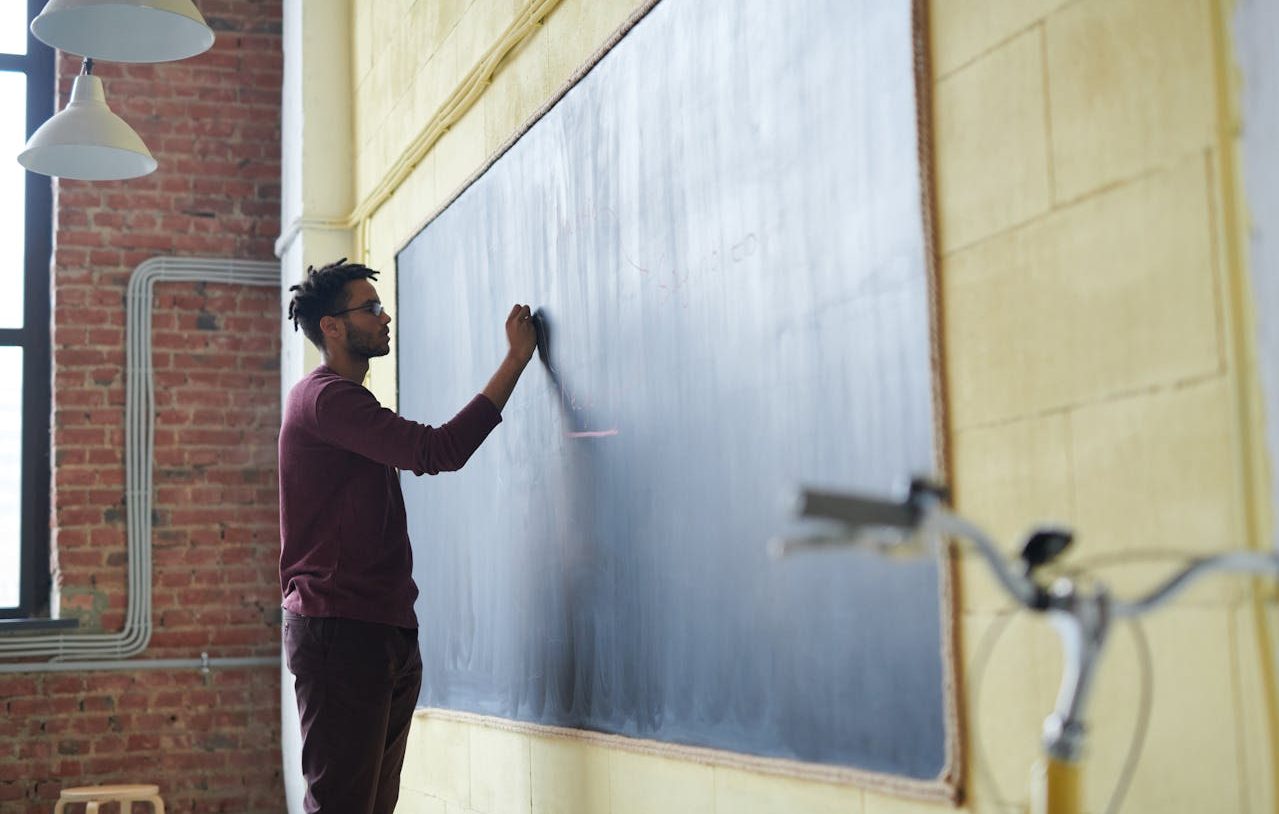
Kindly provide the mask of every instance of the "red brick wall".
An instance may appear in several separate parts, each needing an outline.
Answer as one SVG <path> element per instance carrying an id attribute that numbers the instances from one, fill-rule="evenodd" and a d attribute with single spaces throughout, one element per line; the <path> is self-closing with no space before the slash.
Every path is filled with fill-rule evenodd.
<path id="1" fill-rule="evenodd" d="M 155 255 L 270 260 L 279 229 L 280 181 L 281 3 L 277 0 L 203 0 L 198 4 L 218 35 L 212 51 L 183 62 L 153 65 L 95 64 L 112 109 L 136 129 L 160 163 L 153 175 L 119 183 L 60 182 L 56 188 L 53 293 L 52 548 L 64 615 L 79 616 L 84 631 L 120 631 L 126 606 L 126 531 L 124 481 L 125 291 L 132 269 Z M 275 449 L 279 418 L 279 339 L 282 320 L 278 289 L 217 284 L 158 283 L 153 318 L 156 374 L 153 639 L 143 658 L 278 656 L 278 536 Z M 278 812 L 283 809 L 279 740 L 279 668 L 259 667 L 215 670 L 140 670 L 0 675 L 0 812 L 49 812 L 61 786 L 121 782 L 157 782 L 171 812 Z M 64 104 L 79 61 L 63 56 L 59 66 L 59 108 Z"/>

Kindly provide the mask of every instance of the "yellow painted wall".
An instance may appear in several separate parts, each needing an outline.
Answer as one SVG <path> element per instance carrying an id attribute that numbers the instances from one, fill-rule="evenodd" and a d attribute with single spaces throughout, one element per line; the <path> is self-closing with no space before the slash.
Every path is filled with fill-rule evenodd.
<path id="1" fill-rule="evenodd" d="M 1263 454 L 1253 409 L 1255 371 L 1248 367 L 1249 308 L 1235 173 L 1232 68 L 1226 0 L 931 0 L 932 58 L 945 355 L 954 482 L 959 510 L 1009 540 L 1040 519 L 1067 522 L 1079 532 L 1072 561 L 1087 561 L 1122 594 L 1147 586 L 1182 556 L 1257 546 L 1267 530 Z M 628 0 L 352 0 L 356 199 L 365 202 L 364 260 L 387 271 L 379 286 L 389 302 L 396 251 L 635 10 Z M 403 777 L 401 812 L 585 812 L 614 814 L 684 812 L 915 812 L 939 808 L 849 787 L 771 778 L 736 770 L 425 717 L 416 722 Z M 1267 669 L 1276 624 L 1247 583 L 1220 579 L 1196 589 L 1145 625 L 1155 672 L 1150 730 L 1125 810 L 1172 812 L 1275 811 L 1274 686 Z M 1022 811 L 1042 719 L 1052 706 L 1060 663 L 1053 635 L 1040 620 L 1015 617 L 1004 629 L 982 674 L 969 670 L 982 637 L 1009 609 L 978 566 L 961 563 L 961 635 L 969 719 L 969 811 Z M 1136 719 L 1141 672 L 1132 633 L 1118 628 L 1099 677 L 1086 775 L 1088 809 L 1100 812 L 1118 775 Z M 394 402 L 394 365 L 378 363 L 370 384 L 385 401 Z M 525 26 L 533 7 L 550 9 L 544 21 Z M 470 83 L 475 101 L 450 112 Z"/>

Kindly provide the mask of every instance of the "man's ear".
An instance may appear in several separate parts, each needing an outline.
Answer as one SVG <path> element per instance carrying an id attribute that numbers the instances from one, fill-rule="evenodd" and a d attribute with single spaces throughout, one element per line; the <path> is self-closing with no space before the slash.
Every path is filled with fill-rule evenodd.
<path id="1" fill-rule="evenodd" d="M 340 322 L 337 318 L 326 315 L 320 319 L 319 326 L 323 335 L 329 337 L 340 338 L 341 334 Z"/>
<path id="2" fill-rule="evenodd" d="M 327 346 L 329 339 L 339 343 L 343 340 L 345 328 L 341 320 L 327 315 L 321 318 L 319 325 Z"/>

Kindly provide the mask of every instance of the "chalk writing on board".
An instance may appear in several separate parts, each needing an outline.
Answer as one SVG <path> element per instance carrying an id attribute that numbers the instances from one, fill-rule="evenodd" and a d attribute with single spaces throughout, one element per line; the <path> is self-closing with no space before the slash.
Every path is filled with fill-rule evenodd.
<path id="1" fill-rule="evenodd" d="M 565 436 L 571 438 L 597 438 L 618 436 L 619 432 L 617 429 L 608 429 L 610 430 L 590 431 L 584 431 L 566 432 Z"/>

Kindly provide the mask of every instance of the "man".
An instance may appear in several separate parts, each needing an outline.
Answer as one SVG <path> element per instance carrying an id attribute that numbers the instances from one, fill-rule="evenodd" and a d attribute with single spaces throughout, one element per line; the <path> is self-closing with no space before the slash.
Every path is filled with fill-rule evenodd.
<path id="1" fill-rule="evenodd" d="M 378 272 L 344 259 L 319 269 L 309 268 L 305 280 L 294 287 L 288 315 L 322 353 L 323 363 L 294 386 L 284 407 L 279 442 L 281 546 L 280 574 L 284 613 L 283 637 L 287 663 L 295 677 L 302 733 L 302 765 L 308 786 L 305 811 L 335 814 L 391 814 L 395 806 L 408 731 L 422 677 L 414 602 L 417 595 L 403 499 L 397 470 L 434 474 L 460 469 L 501 420 L 501 412 L 537 345 L 528 305 L 516 305 L 505 321 L 509 351 L 486 387 L 449 422 L 436 428 L 410 421 L 381 406 L 363 384 L 371 358 L 388 354 L 390 320 L 372 284 Z"/>

